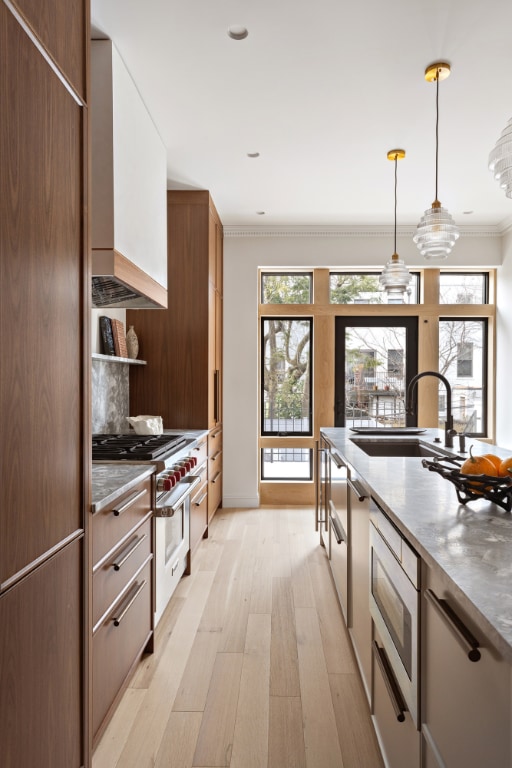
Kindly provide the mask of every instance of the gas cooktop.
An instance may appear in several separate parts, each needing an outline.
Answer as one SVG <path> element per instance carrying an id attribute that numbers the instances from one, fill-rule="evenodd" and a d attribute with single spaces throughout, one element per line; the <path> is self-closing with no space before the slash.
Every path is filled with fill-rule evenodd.
<path id="1" fill-rule="evenodd" d="M 110 460 L 124 460 L 151 461 L 174 452 L 187 442 L 184 435 L 168 434 L 154 435 L 127 434 L 94 434 L 92 438 L 92 457 L 93 461 Z"/>

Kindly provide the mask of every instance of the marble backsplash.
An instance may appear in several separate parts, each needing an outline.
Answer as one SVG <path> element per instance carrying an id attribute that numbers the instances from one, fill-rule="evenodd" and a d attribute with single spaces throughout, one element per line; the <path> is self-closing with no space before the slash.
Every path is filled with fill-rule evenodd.
<path id="1" fill-rule="evenodd" d="M 129 425 L 126 419 L 129 414 L 129 364 L 99 359 L 93 359 L 92 364 L 92 432 L 114 434 L 128 431 Z"/>

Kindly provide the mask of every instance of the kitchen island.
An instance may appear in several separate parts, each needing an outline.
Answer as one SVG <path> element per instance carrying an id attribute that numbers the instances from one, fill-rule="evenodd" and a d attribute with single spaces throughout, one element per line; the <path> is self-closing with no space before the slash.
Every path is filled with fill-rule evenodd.
<path id="1" fill-rule="evenodd" d="M 349 428 L 322 428 L 321 445 L 329 467 L 327 487 L 322 494 L 322 531 L 339 596 L 348 595 L 343 610 L 367 692 L 374 723 L 384 757 L 391 768 L 478 768 L 485 764 L 506 768 L 512 766 L 512 514 L 483 498 L 460 504 L 455 486 L 442 475 L 423 466 L 421 456 L 370 455 L 352 439 L 359 437 Z M 376 555 L 374 540 L 397 543 L 390 565 L 403 558 L 402 566 L 411 565 L 412 595 L 408 608 L 396 583 Z M 466 437 L 466 452 L 459 455 L 457 438 L 453 448 L 445 448 L 443 431 L 428 429 L 407 438 L 427 443 L 431 449 L 467 457 L 471 445 L 474 456 L 492 452 L 505 459 L 510 453 L 496 446 Z M 385 625 L 378 618 L 379 589 L 386 593 L 379 606 L 395 621 L 394 643 L 395 658 L 386 655 Z M 341 539 L 347 549 L 345 570 L 336 573 L 334 566 Z M 345 467 L 347 489 L 344 502 L 340 500 L 339 464 Z M 409 664 L 408 675 L 394 674 L 395 668 Z M 373 442 L 384 439 L 379 436 L 365 437 Z M 338 515 L 336 507 L 348 507 Z"/>

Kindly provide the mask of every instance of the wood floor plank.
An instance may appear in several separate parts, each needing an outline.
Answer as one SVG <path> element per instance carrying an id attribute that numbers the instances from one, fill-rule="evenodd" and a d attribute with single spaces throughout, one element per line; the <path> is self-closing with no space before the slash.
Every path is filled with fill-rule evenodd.
<path id="1" fill-rule="evenodd" d="M 155 630 L 154 646 L 155 650 L 154 653 L 145 655 L 140 663 L 129 687 L 148 688 L 158 666 L 163 649 L 165 649 L 167 642 L 171 635 L 185 602 L 185 597 L 174 596 L 173 600 L 168 606 Z"/>
<path id="2" fill-rule="evenodd" d="M 259 556 L 257 551 L 253 567 L 253 572 L 249 610 L 250 614 L 259 613 L 271 613 L 272 609 L 272 582 L 273 578 L 272 571 L 272 559 L 268 556 Z"/>
<path id="3" fill-rule="evenodd" d="M 127 736 L 139 714 L 145 694 L 145 690 L 128 688 L 122 698 L 120 704 L 102 737 L 94 753 L 92 762 L 93 768 L 112 768 L 117 765 L 125 744 Z"/>
<path id="4" fill-rule="evenodd" d="M 270 668 L 270 694 L 274 696 L 300 696 L 300 690 L 297 649 L 292 591 L 289 578 L 274 578 L 272 588 L 272 622 Z"/>
<path id="5" fill-rule="evenodd" d="M 368 726 L 370 714 L 367 700 L 363 688 L 362 682 L 357 674 L 338 674 L 329 676 L 329 680 L 336 720 L 340 745 L 344 764 L 348 768 L 384 768 L 375 733 Z"/>
<path id="6" fill-rule="evenodd" d="M 214 665 L 217 653 L 220 633 L 216 632 L 197 631 L 173 706 L 173 711 L 192 712 L 203 712 L 205 706 Z"/>
<path id="7" fill-rule="evenodd" d="M 306 759 L 303 728 L 301 698 L 297 697 L 291 697 L 271 696 L 269 706 L 269 733 L 268 768 L 306 768 Z"/>
<path id="8" fill-rule="evenodd" d="M 315 602 L 320 624 L 322 644 L 327 666 L 328 673 L 356 673 L 356 664 L 347 629 L 342 616 L 328 564 L 327 558 L 324 550 L 319 547 L 309 559 L 309 570 L 315 598 Z"/>
<path id="9" fill-rule="evenodd" d="M 318 649 L 321 645 L 320 627 L 316 610 L 311 608 L 296 608 L 295 613 L 296 622 L 301 696 L 304 726 L 304 741 L 308 766 L 320 766 L 324 768 L 343 768 L 343 764 L 325 659 Z"/>
<path id="10" fill-rule="evenodd" d="M 197 712 L 172 712 L 167 723 L 164 736 L 153 768 L 190 768 L 192 762 L 203 713 Z"/>
<path id="11" fill-rule="evenodd" d="M 247 635 L 244 651 L 240 688 L 237 710 L 230 768 L 267 768 L 268 752 L 269 702 L 271 615 L 256 614 L 248 616 Z"/>
<path id="12" fill-rule="evenodd" d="M 210 572 L 201 572 L 196 575 L 189 597 L 181 612 L 144 698 L 139 712 L 140 716 L 136 719 L 128 737 L 119 761 L 119 768 L 153 768 L 160 744 L 164 736 L 167 723 L 195 636 L 204 607 L 212 585 L 214 573 Z"/>
<path id="13" fill-rule="evenodd" d="M 243 659 L 243 653 L 219 653 L 216 658 L 205 708 L 198 737 L 192 765 L 202 768 L 207 767 L 229 766 L 232 752 L 234 731 Z"/>

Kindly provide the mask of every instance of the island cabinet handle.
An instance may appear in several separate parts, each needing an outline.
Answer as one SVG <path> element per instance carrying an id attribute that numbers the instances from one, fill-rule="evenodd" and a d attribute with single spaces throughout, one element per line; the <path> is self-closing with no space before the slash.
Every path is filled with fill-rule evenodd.
<path id="1" fill-rule="evenodd" d="M 436 594 L 430 589 L 425 590 L 425 596 L 427 600 L 436 610 L 443 619 L 467 655 L 468 659 L 473 662 L 478 662 L 481 658 L 478 641 L 451 607 L 446 600 L 438 598 Z"/>
<path id="2" fill-rule="evenodd" d="M 207 491 L 205 491 L 199 499 L 193 501 L 194 505 L 199 507 L 205 499 L 207 496 Z"/>
<path id="3" fill-rule="evenodd" d="M 321 448 L 318 440 L 315 442 L 316 450 L 315 454 L 316 458 L 316 464 L 315 469 L 316 473 L 315 496 L 315 531 L 319 531 L 319 525 L 323 524 L 326 532 L 327 530 L 327 517 L 324 521 L 322 517 L 322 511 L 320 500 L 320 485 L 322 480 L 321 475 L 321 470 L 322 454 L 327 454 L 327 449 Z"/>
<path id="4" fill-rule="evenodd" d="M 329 516 L 330 517 L 331 525 L 334 532 L 337 544 L 343 543 L 345 539 L 340 528 L 340 526 L 336 518 L 335 518 L 331 512 Z"/>
<path id="5" fill-rule="evenodd" d="M 362 502 L 367 498 L 369 498 L 369 495 L 365 488 L 361 485 L 359 481 L 349 478 L 347 481 L 349 486 L 358 498 L 359 501 Z"/>
<path id="6" fill-rule="evenodd" d="M 146 585 L 147 581 L 145 579 L 139 584 L 134 584 L 135 590 L 133 594 L 121 612 L 117 615 L 112 617 L 112 619 L 114 626 L 119 627 L 122 621 L 125 617 L 132 606 Z"/>
<path id="7" fill-rule="evenodd" d="M 123 565 L 127 562 L 130 557 L 136 550 L 147 538 L 147 534 L 145 533 L 141 536 L 136 538 L 134 542 L 126 549 L 120 553 L 120 558 L 115 560 L 112 564 L 112 566 L 115 571 L 119 571 Z"/>
<path id="8" fill-rule="evenodd" d="M 374 640 L 373 649 L 375 659 L 380 669 L 394 711 L 398 722 L 405 722 L 405 714 L 407 707 L 403 699 L 402 695 L 393 675 L 390 664 L 385 653 L 384 649 L 379 647 L 378 643 Z"/>
<path id="9" fill-rule="evenodd" d="M 331 456 L 335 463 L 338 469 L 345 468 L 346 466 L 345 464 L 339 456 L 339 455 L 333 452 L 331 452 Z"/>
<path id="10" fill-rule="evenodd" d="M 138 501 L 147 493 L 147 489 L 143 489 L 129 496 L 124 503 L 112 509 L 113 516 L 119 516 L 122 514 L 134 504 Z"/>

